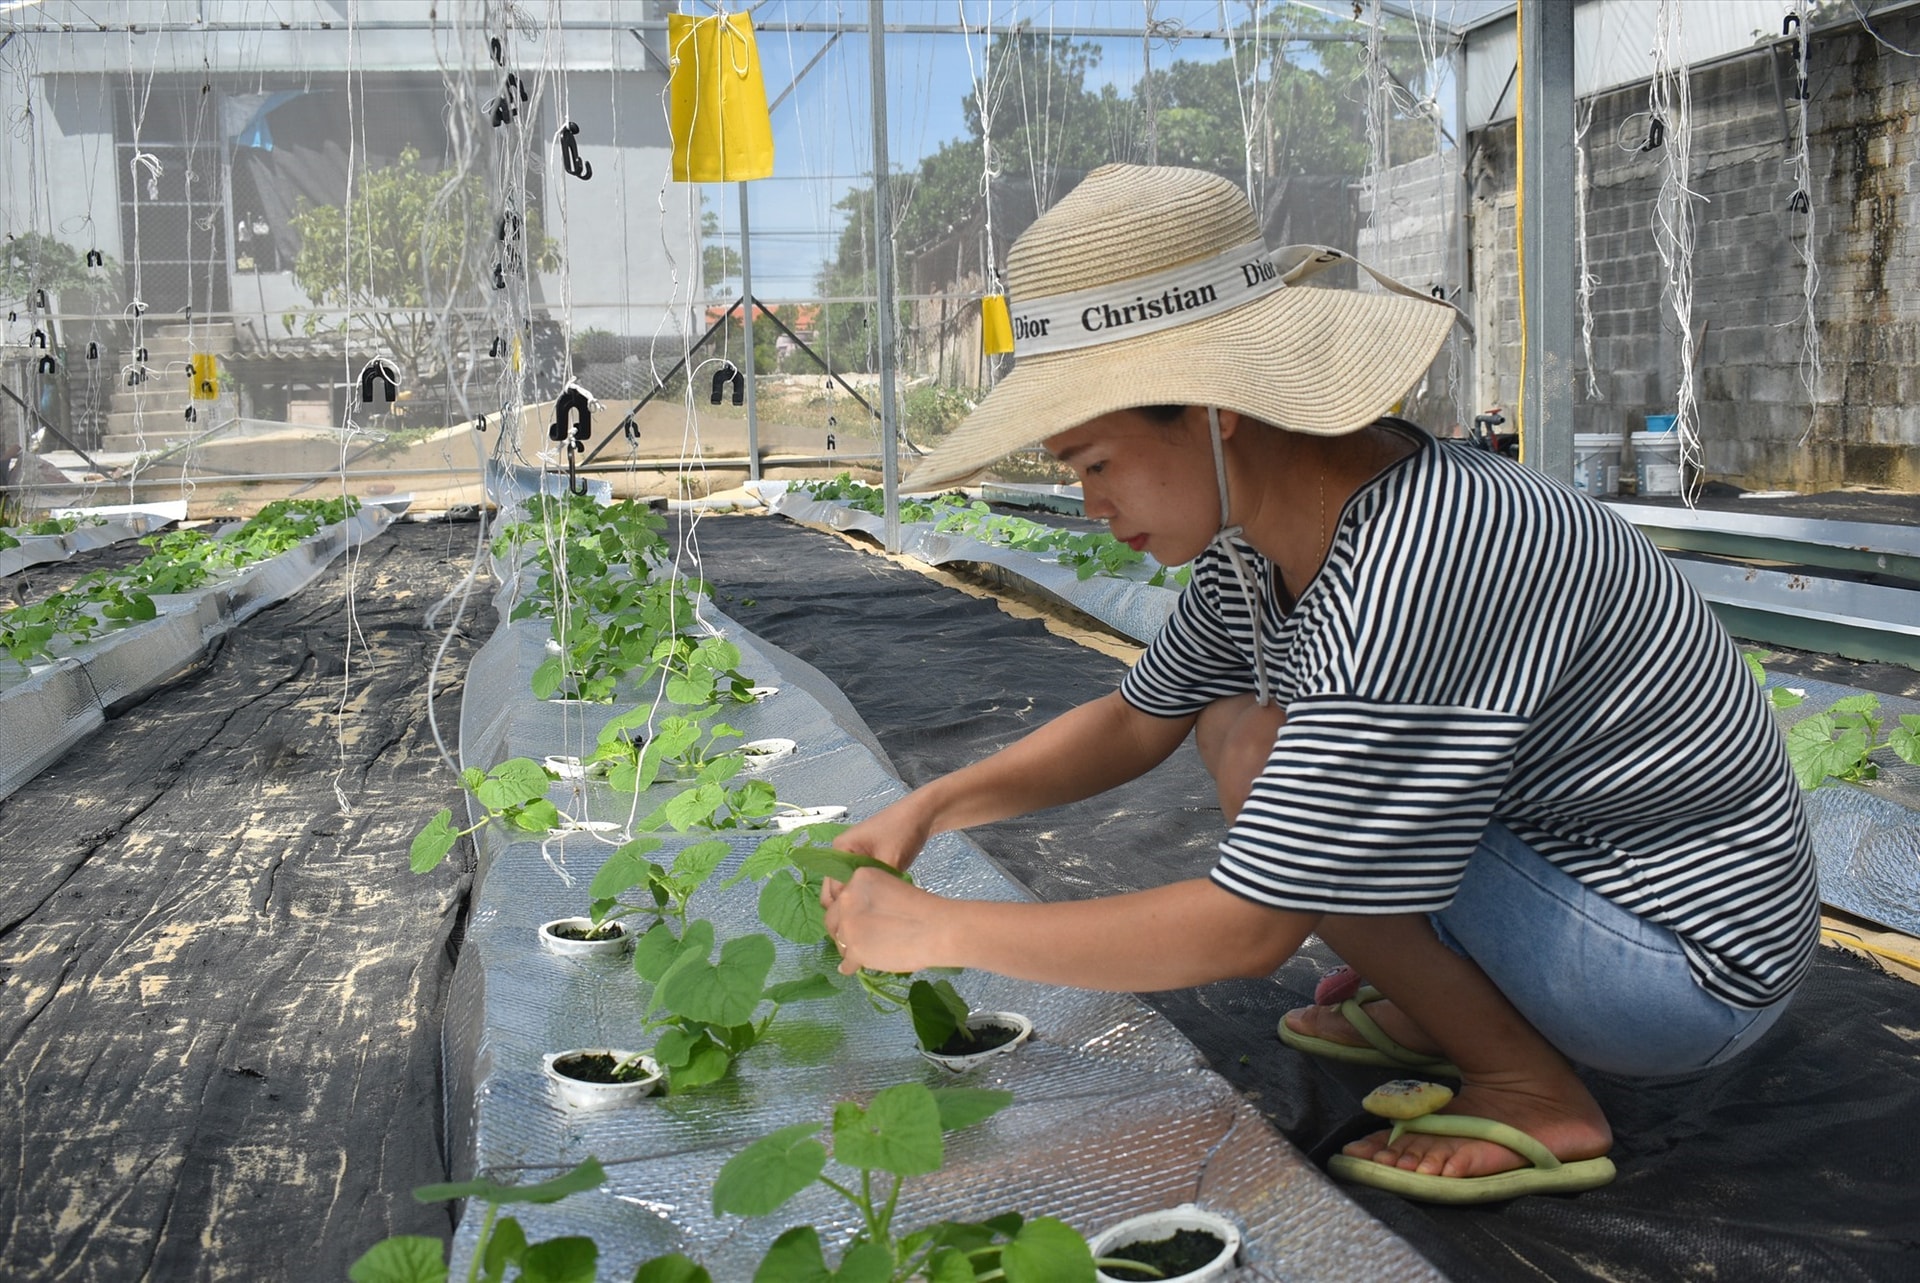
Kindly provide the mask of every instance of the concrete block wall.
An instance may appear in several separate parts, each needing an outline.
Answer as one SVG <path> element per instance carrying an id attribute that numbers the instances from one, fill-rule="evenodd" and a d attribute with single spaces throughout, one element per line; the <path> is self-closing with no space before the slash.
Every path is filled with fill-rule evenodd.
<path id="1" fill-rule="evenodd" d="M 1692 79 L 1692 190 L 1696 192 L 1692 327 L 1697 338 L 1696 390 L 1706 475 L 1752 489 L 1817 489 L 1849 484 L 1920 490 L 1920 214 L 1919 63 L 1897 55 L 1857 27 L 1814 38 L 1809 56 L 1811 215 L 1793 209 L 1796 114 L 1791 61 L 1766 49 L 1696 71 Z M 1577 353 L 1576 432 L 1640 431 L 1645 414 L 1672 412 L 1681 373 L 1681 343 L 1653 236 L 1665 149 L 1633 150 L 1647 135 L 1645 82 L 1597 98 L 1586 143 L 1590 179 L 1585 220 L 1589 271 L 1593 274 L 1591 362 L 1599 396 L 1586 396 L 1588 359 Z M 1476 134 L 1469 207 L 1479 339 L 1474 385 L 1479 403 L 1512 405 L 1520 374 L 1512 127 L 1511 123 Z M 1813 309 L 1823 354 L 1817 407 L 1802 382 L 1807 312 L 1804 255 L 1810 221 L 1819 282 Z M 1903 49 L 1920 46 L 1920 12 L 1874 19 L 1878 34 Z"/>

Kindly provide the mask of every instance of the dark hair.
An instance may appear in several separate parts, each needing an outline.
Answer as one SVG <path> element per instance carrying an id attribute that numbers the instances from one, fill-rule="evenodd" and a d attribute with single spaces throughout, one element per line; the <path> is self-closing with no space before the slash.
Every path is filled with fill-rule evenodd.
<path id="1" fill-rule="evenodd" d="M 1161 404 L 1136 407 L 1134 411 L 1157 423 L 1168 424 L 1175 422 L 1185 414 L 1188 407 L 1180 404 Z"/>

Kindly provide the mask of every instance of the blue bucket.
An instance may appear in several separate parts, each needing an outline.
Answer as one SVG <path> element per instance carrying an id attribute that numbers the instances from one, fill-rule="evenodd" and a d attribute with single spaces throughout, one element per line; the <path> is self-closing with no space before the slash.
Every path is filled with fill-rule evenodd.
<path id="1" fill-rule="evenodd" d="M 1664 414 L 1654 415 L 1650 414 L 1645 416 L 1646 431 L 1650 433 L 1661 433 L 1673 431 L 1677 420 L 1677 414 Z"/>

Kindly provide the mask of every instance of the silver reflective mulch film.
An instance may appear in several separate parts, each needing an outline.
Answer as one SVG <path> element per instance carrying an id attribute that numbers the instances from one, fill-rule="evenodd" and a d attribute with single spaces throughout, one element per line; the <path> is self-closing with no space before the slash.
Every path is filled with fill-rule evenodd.
<path id="1" fill-rule="evenodd" d="M 78 553 L 105 547 L 145 535 L 184 516 L 185 505 L 180 503 L 178 515 L 168 511 L 147 511 L 113 514 L 97 525 L 83 526 L 61 535 L 21 536 L 18 547 L 0 550 L 0 579 L 34 566 L 63 561 Z M 83 516 L 86 510 L 69 510 Z"/>
<path id="2" fill-rule="evenodd" d="M 710 1189 L 722 1164 L 749 1143 L 786 1124 L 828 1121 L 834 1103 L 905 1081 L 1008 1089 L 1016 1102 L 986 1123 L 949 1135 L 944 1169 L 907 1183 L 897 1225 L 1016 1211 L 1059 1216 L 1088 1235 L 1134 1213 L 1193 1201 L 1236 1220 L 1248 1237 L 1240 1279 L 1438 1279 L 1436 1270 L 1350 1200 L 1276 1134 L 1169 1023 L 1135 997 L 1076 991 L 965 972 L 954 981 L 976 1010 L 1019 1010 L 1035 1023 L 1030 1044 L 958 1076 L 919 1057 L 906 1015 L 876 1012 L 851 982 L 830 998 L 790 1004 L 726 1079 L 688 1093 L 597 1112 L 565 1108 L 547 1091 L 541 1057 L 575 1047 L 648 1048 L 643 1013 L 649 992 L 624 958 L 567 958 L 543 950 L 537 924 L 587 912 L 587 885 L 632 821 L 672 795 L 664 785 L 637 799 L 594 782 L 558 781 L 548 796 L 573 821 L 621 826 L 607 832 L 573 831 L 542 841 L 505 841 L 492 825 L 481 831 L 474 901 L 444 1024 L 451 1163 L 455 1173 L 538 1179 L 595 1155 L 610 1175 L 603 1187 L 553 1205 L 513 1209 L 531 1239 L 583 1232 L 599 1242 L 602 1280 L 628 1280 L 639 1261 L 673 1250 L 691 1254 L 721 1279 L 745 1280 L 774 1238 L 797 1223 L 817 1224 L 831 1257 L 853 1228 L 848 1206 L 816 1187 L 768 1218 L 715 1217 Z M 764 770 L 784 803 L 846 806 L 858 820 L 901 795 L 902 787 L 838 715 L 781 670 L 778 653 L 709 607 L 703 618 L 742 649 L 741 672 L 775 693 L 721 715 L 747 738 L 788 737 L 799 749 Z M 462 711 L 463 766 L 489 767 L 508 757 L 587 756 L 602 724 L 644 696 L 628 690 L 611 706 L 535 700 L 528 680 L 546 653 L 544 620 L 504 624 L 472 661 Z M 963 835 L 936 837 L 913 870 L 921 885 L 950 896 L 1010 900 L 1030 898 Z M 722 833 L 733 853 L 692 902 L 692 915 L 714 920 L 721 938 L 759 928 L 756 884 L 719 885 L 765 834 Z M 819 947 L 779 942 L 776 981 L 830 966 Z M 479 1229 L 475 1207 L 456 1234 L 456 1259 L 469 1256 Z M 699 837 L 667 834 L 658 862 Z"/>

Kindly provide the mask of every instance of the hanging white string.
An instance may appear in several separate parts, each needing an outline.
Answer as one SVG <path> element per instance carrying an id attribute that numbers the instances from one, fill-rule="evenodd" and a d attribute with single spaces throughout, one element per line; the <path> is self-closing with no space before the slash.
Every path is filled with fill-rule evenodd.
<path id="1" fill-rule="evenodd" d="M 1793 196 L 1789 200 L 1789 220 L 1796 213 L 1803 215 L 1803 226 L 1798 229 L 1797 249 L 1802 261 L 1802 335 L 1799 375 L 1808 400 L 1807 423 L 1799 444 L 1806 446 L 1818 422 L 1823 378 L 1821 341 L 1816 303 L 1820 282 L 1818 259 L 1819 206 L 1815 205 L 1809 140 L 1811 105 L 1810 72 L 1810 15 L 1806 0 L 1795 0 L 1799 84 L 1810 86 L 1797 102 L 1793 155 L 1791 159 Z M 1796 239 L 1790 232 L 1790 244 Z"/>
<path id="2" fill-rule="evenodd" d="M 1593 345 L 1594 326 L 1593 292 L 1599 281 L 1592 268 L 1591 249 L 1588 227 L 1591 198 L 1591 176 L 1586 140 L 1594 115 L 1594 101 L 1590 98 L 1577 103 L 1574 145 L 1576 168 L 1575 216 L 1575 235 L 1577 254 L 1577 297 L 1585 370 L 1585 388 L 1587 399 L 1596 401 L 1601 398 Z"/>
<path id="3" fill-rule="evenodd" d="M 1654 120 L 1665 123 L 1660 188 L 1655 207 L 1654 240 L 1665 274 L 1665 289 L 1678 331 L 1679 365 L 1675 401 L 1676 431 L 1679 435 L 1683 493 L 1690 507 L 1695 489 L 1688 479 L 1699 475 L 1701 453 L 1695 387 L 1695 337 L 1693 329 L 1693 263 L 1695 243 L 1695 202 L 1706 199 L 1690 188 L 1691 107 L 1689 66 L 1679 52 L 1683 26 L 1680 0 L 1660 0 L 1656 22 L 1655 67 L 1649 90 L 1650 111 Z"/>

